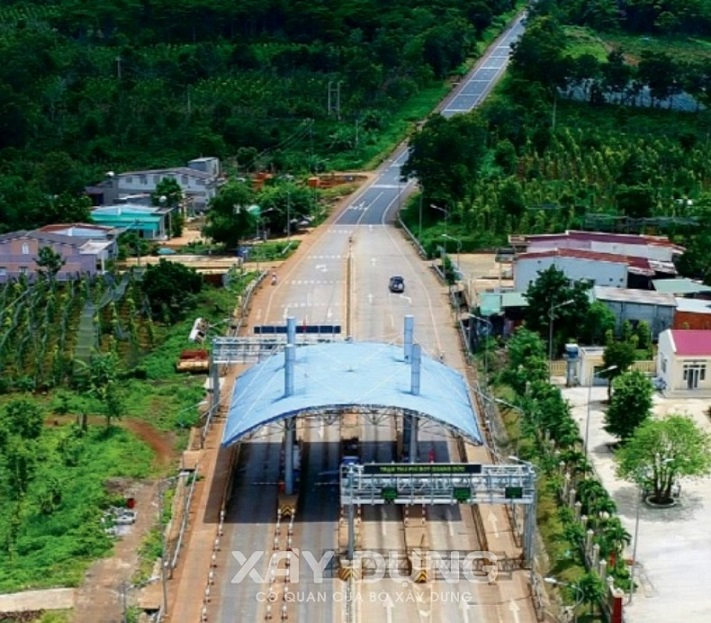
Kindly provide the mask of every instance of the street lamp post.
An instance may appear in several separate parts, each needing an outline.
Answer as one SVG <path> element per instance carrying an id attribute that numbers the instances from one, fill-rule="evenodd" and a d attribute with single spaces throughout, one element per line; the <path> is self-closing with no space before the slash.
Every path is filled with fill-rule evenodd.
<path id="1" fill-rule="evenodd" d="M 572 607 L 573 619 L 574 623 L 577 623 L 577 611 L 584 598 L 584 594 L 583 591 L 579 585 L 560 581 L 552 577 L 546 577 L 542 580 L 547 583 L 552 585 L 563 586 L 574 589 L 576 596 L 576 600 L 574 606 Z"/>
<path id="2" fill-rule="evenodd" d="M 290 189 L 291 188 L 287 187 L 287 242 L 290 242 L 291 234 L 291 225 L 290 223 L 291 219 L 291 210 L 290 193 Z"/>
<path id="3" fill-rule="evenodd" d="M 592 390 L 594 383 L 595 376 L 594 366 L 593 368 L 592 375 L 590 380 L 590 384 L 588 394 L 587 411 L 584 440 L 584 453 L 587 460 L 588 450 L 589 428 L 591 415 Z M 600 371 L 598 374 L 604 374 L 617 369 L 618 365 L 612 365 Z"/>
<path id="4" fill-rule="evenodd" d="M 447 228 L 449 212 L 447 209 L 437 206 L 433 204 L 430 204 L 430 208 L 440 211 L 444 214 L 444 232 L 443 237 L 447 238 Z M 442 269 L 444 273 L 446 267 L 444 266 L 446 253 L 447 249 L 445 241 L 444 250 L 444 254 L 442 258 L 442 265 L 443 263 Z"/>
<path id="5" fill-rule="evenodd" d="M 554 311 L 559 308 L 569 305 L 575 302 L 573 299 L 569 299 L 561 303 L 555 305 L 551 304 L 548 314 L 549 318 L 549 378 L 552 377 L 553 346 L 553 335 Z"/>

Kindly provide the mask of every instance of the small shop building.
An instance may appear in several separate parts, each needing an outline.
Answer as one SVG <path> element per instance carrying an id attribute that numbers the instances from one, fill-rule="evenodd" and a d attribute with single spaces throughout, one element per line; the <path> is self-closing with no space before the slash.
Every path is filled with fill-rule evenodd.
<path id="1" fill-rule="evenodd" d="M 703 398 L 711 397 L 711 330 L 683 330 L 669 329 L 662 332 L 659 337 L 657 361 L 657 376 L 661 382 L 661 388 L 666 396 Z"/>

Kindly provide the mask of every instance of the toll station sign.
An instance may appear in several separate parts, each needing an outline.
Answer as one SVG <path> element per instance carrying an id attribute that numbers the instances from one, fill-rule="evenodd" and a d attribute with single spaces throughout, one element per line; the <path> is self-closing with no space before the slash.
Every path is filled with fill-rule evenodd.
<path id="1" fill-rule="evenodd" d="M 482 474 L 482 464 L 467 464 L 463 463 L 457 464 L 434 463 L 418 464 L 393 464 L 367 464 L 363 465 L 363 473 L 370 475 L 404 476 L 415 475 L 446 475 L 469 474 Z"/>

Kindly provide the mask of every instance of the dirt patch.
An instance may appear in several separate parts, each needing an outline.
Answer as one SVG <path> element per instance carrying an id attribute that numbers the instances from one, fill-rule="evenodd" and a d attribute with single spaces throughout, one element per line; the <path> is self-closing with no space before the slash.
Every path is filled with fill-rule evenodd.
<path id="1" fill-rule="evenodd" d="M 94 562 L 87 572 L 82 586 L 77 589 L 75 607 L 73 615 L 73 623 L 119 623 L 125 620 L 123 608 L 123 596 L 126 592 L 126 601 L 129 605 L 135 602 L 135 591 L 126 591 L 138 562 L 138 553 L 141 544 L 156 520 L 156 500 L 157 484 L 153 482 L 136 483 L 134 490 L 135 506 L 138 514 L 136 522 L 131 528 L 129 533 L 117 540 L 112 557 Z"/>
<path id="2" fill-rule="evenodd" d="M 125 419 L 114 422 L 113 425 L 128 429 L 149 445 L 155 454 L 154 463 L 157 467 L 164 467 L 170 464 L 173 459 L 177 459 L 178 455 L 174 448 L 175 440 L 174 434 L 159 431 L 146 421 L 134 419 Z M 52 425 L 65 425 L 77 421 L 76 416 L 65 415 L 67 416 L 53 416 L 50 421 Z M 90 415 L 87 419 L 88 424 L 94 426 L 105 426 L 106 419 L 101 416 Z"/>
<path id="3" fill-rule="evenodd" d="M 174 449 L 175 439 L 172 433 L 161 432 L 156 429 L 149 423 L 142 420 L 128 419 L 119 424 L 133 432 L 150 446 L 156 455 L 155 460 L 156 465 L 163 466 L 169 465 L 173 459 L 177 458 L 177 454 Z"/>

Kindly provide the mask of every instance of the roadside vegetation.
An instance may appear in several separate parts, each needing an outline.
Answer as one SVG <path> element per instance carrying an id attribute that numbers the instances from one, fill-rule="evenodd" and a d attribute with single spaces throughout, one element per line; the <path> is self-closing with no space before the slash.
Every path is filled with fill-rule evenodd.
<path id="1" fill-rule="evenodd" d="M 508 356 L 499 363 L 492 378 L 492 393 L 518 409 L 500 408 L 508 439 L 508 445 L 499 451 L 513 453 L 522 460 L 530 461 L 536 466 L 538 475 L 538 524 L 545 546 L 547 563 L 544 572 L 559 581 L 575 585 L 581 590 L 564 590 L 567 603 L 575 603 L 582 593 L 582 602 L 590 607 L 587 614 L 580 608 L 578 621 L 599 621 L 598 605 L 605 595 L 605 586 L 586 561 L 586 533 L 588 529 L 594 530 L 593 542 L 599 545 L 600 558 L 608 562 L 608 572 L 618 588 L 629 590 L 631 577 L 622 552 L 631 539 L 615 514 L 616 505 L 599 481 L 595 477 L 583 452 L 582 441 L 568 403 L 563 399 L 560 389 L 549 384 L 546 344 L 538 335 L 526 329 L 519 329 L 509 341 L 507 347 Z M 576 490 L 577 508 L 569 505 L 568 491 Z"/>
<path id="2" fill-rule="evenodd" d="M 202 317 L 219 330 L 232 313 L 237 296 L 249 281 L 251 275 L 235 272 L 227 289 L 202 286 L 192 295 L 183 287 L 181 302 L 161 298 L 161 289 L 150 280 L 134 281 L 123 296 L 127 299 L 135 286 L 137 299 L 142 301 L 148 291 L 162 305 L 146 305 L 143 314 L 123 317 L 120 310 L 130 307 L 123 299 L 97 323 L 102 351 L 89 357 L 86 374 L 67 372 L 66 376 L 32 384 L 18 380 L 31 377 L 33 357 L 21 361 L 7 353 L 8 366 L 2 377 L 8 380 L 0 405 L 0 565 L 6 571 L 0 579 L 0 591 L 9 592 L 31 588 L 78 585 L 89 562 L 112 551 L 113 538 L 107 531 L 111 524 L 108 507 L 125 505 L 133 482 L 163 475 L 173 456 L 173 450 L 186 444 L 189 428 L 199 422 L 199 403 L 204 399 L 203 376 L 187 376 L 174 371 L 181 351 L 188 346 L 187 338 L 195 318 Z M 152 339 L 130 347 L 130 331 L 124 319 L 134 317 L 137 328 L 151 322 Z M 157 449 L 132 431 L 131 420 L 139 420 L 167 442 Z M 48 322 L 39 332 L 53 344 L 61 330 L 61 323 Z M 165 263 L 155 268 L 157 282 L 173 279 L 173 267 L 165 272 Z M 106 286 L 80 282 L 73 286 L 97 295 Z M 73 311 L 67 326 L 76 326 L 81 305 L 67 307 Z M 56 284 L 55 296 L 61 298 L 73 287 L 69 284 Z M 148 540 L 143 553 L 154 560 L 155 540 Z M 20 291 L 15 284 L 6 287 L 16 299 L 32 287 Z M 18 318 L 32 318 L 32 311 L 17 313 Z M 185 285 L 184 268 L 180 266 L 178 278 Z M 116 327 L 126 327 L 120 338 Z M 156 457 L 157 450 L 170 454 Z M 33 294 L 27 294 L 23 300 L 31 301 Z"/>

